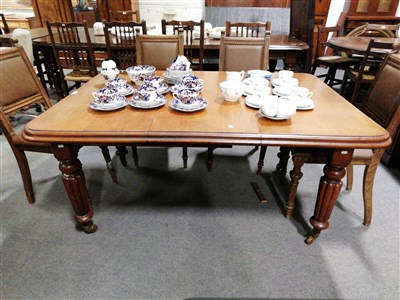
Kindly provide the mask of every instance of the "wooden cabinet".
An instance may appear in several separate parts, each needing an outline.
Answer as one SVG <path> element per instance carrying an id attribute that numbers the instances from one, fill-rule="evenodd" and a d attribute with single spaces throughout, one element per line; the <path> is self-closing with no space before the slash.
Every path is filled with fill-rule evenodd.
<path id="1" fill-rule="evenodd" d="M 71 1 L 59 0 L 47 1 L 49 0 L 32 0 L 32 4 L 36 18 L 38 27 L 46 27 L 46 20 L 53 22 L 72 22 L 74 19 L 72 12 L 72 6 Z"/>
<path id="2" fill-rule="evenodd" d="M 399 4 L 399 0 L 352 0 L 350 5 L 345 24 L 346 32 L 348 32 L 355 28 L 367 23 L 396 24 L 400 22 L 400 17 L 395 16 L 397 8 Z"/>

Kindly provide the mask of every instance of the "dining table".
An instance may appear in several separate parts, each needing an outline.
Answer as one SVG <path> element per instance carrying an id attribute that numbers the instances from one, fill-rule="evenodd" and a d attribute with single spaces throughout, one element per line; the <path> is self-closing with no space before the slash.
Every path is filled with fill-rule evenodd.
<path id="1" fill-rule="evenodd" d="M 351 55 L 355 54 L 360 55 L 364 55 L 367 49 L 369 43 L 372 38 L 376 41 L 379 42 L 392 43 L 396 45 L 400 46 L 400 38 L 394 38 L 372 37 L 363 36 L 353 37 L 349 37 L 343 36 L 345 37 L 335 37 L 328 40 L 328 45 L 332 48 L 338 53 L 346 53 L 347 55 Z M 372 52 L 375 56 L 379 56 L 383 57 L 388 53 L 383 49 L 371 49 L 371 54 Z"/>
<path id="2" fill-rule="evenodd" d="M 78 155 L 80 147 L 89 145 L 124 146 L 205 146 L 212 147 L 216 145 L 239 146 L 243 145 L 319 148 L 324 148 L 328 155 L 328 161 L 324 168 L 316 193 L 315 210 L 310 220 L 312 230 L 306 240 L 306 244 L 311 244 L 321 232 L 329 227 L 329 219 L 341 189 L 346 166 L 350 163 L 354 149 L 359 148 L 384 149 L 391 143 L 389 133 L 312 74 L 302 73 L 295 73 L 294 77 L 298 79 L 299 85 L 313 92 L 314 108 L 297 111 L 292 117 L 284 119 L 267 118 L 256 108 L 247 105 L 244 96 L 235 102 L 226 101 L 220 91 L 219 83 L 226 80 L 226 73 L 221 71 L 196 71 L 192 73 L 203 80 L 203 88 L 200 95 L 206 102 L 205 106 L 196 110 L 180 110 L 173 106 L 173 96 L 171 92 L 164 94 L 165 104 L 149 109 L 138 108 L 132 104 L 132 96 L 127 96 L 128 104 L 120 109 L 102 111 L 93 109 L 93 98 L 92 93 L 104 87 L 106 80 L 99 74 L 91 80 L 30 122 L 23 129 L 23 138 L 29 141 L 51 143 L 54 155 L 59 162 L 62 180 L 74 212 L 77 224 L 87 233 L 93 233 L 98 229 L 94 221 L 94 212 L 89 191 Z M 120 78 L 125 78 L 134 89 L 139 88 L 131 83 L 126 74 L 120 74 Z M 276 79 L 277 73 L 273 73 L 269 86 Z M 164 76 L 164 71 L 157 70 L 155 75 Z"/>

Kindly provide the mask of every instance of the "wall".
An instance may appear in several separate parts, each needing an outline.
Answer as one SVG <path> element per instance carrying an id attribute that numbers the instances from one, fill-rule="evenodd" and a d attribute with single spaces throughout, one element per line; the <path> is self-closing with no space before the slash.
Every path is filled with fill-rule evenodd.
<path id="1" fill-rule="evenodd" d="M 205 0 L 139 0 L 140 15 L 141 19 L 146 20 L 147 24 L 152 25 L 160 25 L 163 18 L 167 19 L 188 20 L 192 20 L 199 21 L 204 17 L 205 4 Z M 176 13 L 173 15 L 167 15 L 164 13 Z"/>

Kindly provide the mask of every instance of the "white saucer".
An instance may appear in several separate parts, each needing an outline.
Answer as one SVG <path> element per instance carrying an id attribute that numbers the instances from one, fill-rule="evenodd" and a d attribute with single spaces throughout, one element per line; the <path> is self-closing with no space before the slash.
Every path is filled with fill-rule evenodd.
<path id="1" fill-rule="evenodd" d="M 297 110 L 305 111 L 307 110 L 311 110 L 315 108 L 315 105 L 313 104 L 308 106 L 302 107 L 297 107 Z"/>
<path id="2" fill-rule="evenodd" d="M 261 116 L 262 116 L 269 119 L 274 120 L 286 120 L 291 118 L 292 116 L 279 117 L 275 116 L 268 116 L 262 113 L 261 109 L 259 112 Z"/>
<path id="3" fill-rule="evenodd" d="M 275 87 L 272 91 L 273 94 L 283 97 L 290 97 L 293 93 L 293 92 L 290 94 L 283 93 L 279 91 L 279 88 Z"/>
<path id="4" fill-rule="evenodd" d="M 257 96 L 248 95 L 245 99 L 245 104 L 249 107 L 258 109 L 259 108 L 261 103 L 261 99 Z"/>
<path id="5" fill-rule="evenodd" d="M 152 102 L 144 101 L 137 101 L 133 100 L 129 101 L 129 105 L 136 108 L 147 109 L 149 109 L 159 107 L 164 105 L 167 101 L 164 97 L 163 98 L 157 101 L 150 101 Z"/>
<path id="6" fill-rule="evenodd" d="M 199 97 L 198 99 L 199 103 L 199 105 L 195 107 L 186 108 L 183 103 L 182 105 L 178 100 L 174 99 L 170 102 L 169 106 L 174 109 L 179 111 L 186 112 L 192 112 L 204 109 L 207 107 L 207 103 L 204 99 Z"/>
<path id="7" fill-rule="evenodd" d="M 271 82 L 273 86 L 279 86 L 283 83 L 282 82 L 281 78 L 276 78 L 271 81 Z"/>
<path id="8" fill-rule="evenodd" d="M 111 111 L 119 109 L 124 107 L 128 105 L 128 102 L 127 102 L 125 97 L 122 96 L 120 96 L 124 98 L 112 104 L 113 105 L 108 104 L 104 105 L 105 104 L 99 104 L 94 102 L 96 101 L 93 101 L 89 103 L 89 107 L 94 110 L 103 111 Z"/>

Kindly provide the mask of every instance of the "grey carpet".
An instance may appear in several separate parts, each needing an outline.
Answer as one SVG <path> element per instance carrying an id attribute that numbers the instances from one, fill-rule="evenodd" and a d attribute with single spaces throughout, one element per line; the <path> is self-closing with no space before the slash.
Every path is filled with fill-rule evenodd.
<path id="1" fill-rule="evenodd" d="M 375 186 L 373 223 L 369 228 L 362 225 L 363 212 L 361 190 L 362 168 L 356 168 L 354 190 L 350 192 L 343 191 L 331 217 L 331 228 L 322 234 L 312 246 L 306 246 L 303 241 L 310 228 L 308 218 L 312 215 L 316 189 L 321 172 L 321 165 L 309 165 L 304 168 L 304 177 L 299 188 L 296 212 L 293 220 L 287 221 L 283 216 L 284 202 L 287 180 L 281 183 L 273 172 L 276 161 L 276 148 L 268 148 L 266 164 L 262 176 L 255 175 L 258 152 L 253 152 L 253 147 L 238 147 L 215 150 L 213 173 L 208 173 L 205 165 L 206 149 L 189 148 L 189 166 L 187 170 L 182 169 L 181 148 L 139 148 L 140 167 L 134 169 L 132 159 L 125 169 L 114 156 L 119 183 L 113 184 L 108 174 L 100 151 L 97 147 L 88 147 L 81 150 L 80 155 L 95 211 L 94 219 L 100 228 L 95 234 L 87 235 L 75 229 L 72 211 L 61 181 L 56 160 L 50 155 L 33 153 L 29 154 L 37 200 L 36 205 L 29 205 L 26 200 L 15 160 L 5 139 L 1 137 L 1 299 L 175 299 L 198 298 L 247 298 L 364 299 L 399 299 L 399 179 L 383 165 L 379 167 Z M 250 181 L 256 181 L 269 200 L 268 204 L 261 204 L 251 186 Z"/>
<path id="2" fill-rule="evenodd" d="M 1 166 L 0 175 L 1 271 L 0 299 L 272 299 L 399 299 L 399 224 L 400 172 L 380 165 L 377 172 L 374 189 L 374 209 L 371 227 L 362 226 L 363 210 L 361 187 L 363 167 L 355 167 L 355 179 L 353 191 L 342 191 L 331 217 L 329 230 L 323 232 L 314 244 L 307 246 L 303 241 L 306 234 L 310 232 L 309 218 L 313 213 L 316 191 L 323 167 L 319 165 L 306 165 L 298 191 L 295 213 L 291 221 L 283 218 L 284 202 L 287 195 L 288 176 L 282 183 L 274 173 L 277 149 L 269 147 L 262 175 L 255 174 L 259 151 L 254 152 L 252 147 L 235 147 L 231 149 L 216 149 L 214 157 L 214 170 L 210 173 L 205 169 L 206 148 L 189 148 L 189 169 L 182 169 L 181 148 L 139 148 L 140 168 L 134 168 L 131 157 L 127 168 L 122 167 L 118 157 L 113 156 L 119 184 L 112 183 L 99 148 L 95 147 L 82 148 L 79 157 L 82 162 L 95 213 L 94 219 L 99 228 L 95 234 L 87 235 L 75 229 L 72 210 L 61 181 L 57 162 L 51 155 L 32 153 L 28 156 L 33 176 L 37 202 L 34 206 L 27 203 L 15 159 L 4 137 L 0 136 Z M 251 186 L 250 181 L 256 181 L 269 202 L 261 205 Z"/>

